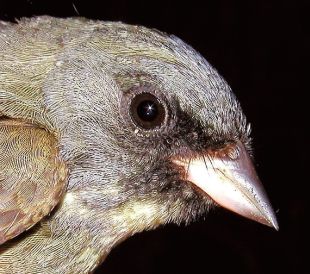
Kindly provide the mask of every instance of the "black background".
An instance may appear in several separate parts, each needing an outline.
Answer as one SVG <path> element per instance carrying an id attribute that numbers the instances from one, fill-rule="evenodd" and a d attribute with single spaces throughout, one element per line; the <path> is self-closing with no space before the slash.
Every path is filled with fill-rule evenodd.
<path id="1" fill-rule="evenodd" d="M 0 0 L 0 20 L 11 20 L 15 18 L 45 14 L 62 17 L 78 15 L 94 19 L 118 21 L 134 24 L 144 25 L 177 35 L 195 48 L 225 77 L 238 97 L 249 120 L 253 126 L 254 145 L 257 170 L 265 186 L 277 213 L 280 227 L 279 232 L 247 220 L 220 209 L 210 214 L 205 220 L 201 220 L 187 227 L 179 227 L 171 225 L 152 231 L 136 235 L 115 248 L 104 263 L 96 272 L 108 274 L 129 273 L 141 274 L 162 273 L 272 273 L 309 273 L 306 252 L 308 237 L 307 220 L 309 172 L 305 172 L 309 157 L 309 123 L 307 117 L 309 105 L 305 95 L 309 88 L 309 39 L 307 27 L 310 8 L 309 1 L 204 1 L 204 4 L 192 1 L 181 2 L 115 1 L 34 1 L 6 1 Z"/>

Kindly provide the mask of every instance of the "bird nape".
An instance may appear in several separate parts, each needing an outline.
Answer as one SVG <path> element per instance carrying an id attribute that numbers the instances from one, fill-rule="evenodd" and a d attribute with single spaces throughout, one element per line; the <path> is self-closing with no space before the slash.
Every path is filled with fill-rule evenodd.
<path id="1" fill-rule="evenodd" d="M 238 102 L 226 82 L 202 56 L 175 36 L 138 26 L 73 18 L 63 19 L 48 17 L 28 18 L 16 23 L 0 22 L 0 253 L 0 273 L 90 273 L 101 263 L 114 246 L 135 233 L 170 222 L 188 223 L 207 213 L 211 207 L 218 204 L 244 216 L 277 229 L 278 227 L 274 213 L 251 162 L 250 128 Z"/>

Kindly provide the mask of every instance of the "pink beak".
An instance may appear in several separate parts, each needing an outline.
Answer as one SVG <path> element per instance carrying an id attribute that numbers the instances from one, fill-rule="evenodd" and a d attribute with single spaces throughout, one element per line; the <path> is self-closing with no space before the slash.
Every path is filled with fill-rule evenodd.
<path id="1" fill-rule="evenodd" d="M 245 217 L 269 226 L 273 227 L 278 230 L 278 224 L 273 210 L 262 184 L 259 179 L 256 173 L 251 160 L 244 146 L 240 141 L 235 144 L 231 144 L 220 150 L 210 150 L 200 157 L 192 159 L 178 159 L 173 162 L 185 168 L 185 179 L 191 182 L 197 186 L 212 198 L 216 203 L 228 209 Z"/>

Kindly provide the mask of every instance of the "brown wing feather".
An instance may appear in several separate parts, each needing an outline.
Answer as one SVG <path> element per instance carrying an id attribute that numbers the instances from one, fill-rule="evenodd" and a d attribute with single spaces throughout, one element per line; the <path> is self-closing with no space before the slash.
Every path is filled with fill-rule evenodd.
<path id="1" fill-rule="evenodd" d="M 67 170 L 66 166 L 59 157 L 57 147 L 57 141 L 55 137 L 44 129 L 28 123 L 21 121 L 9 119 L 0 120 L 0 244 L 20 234 L 34 225 L 50 212 L 60 200 L 65 189 L 67 176 Z"/>

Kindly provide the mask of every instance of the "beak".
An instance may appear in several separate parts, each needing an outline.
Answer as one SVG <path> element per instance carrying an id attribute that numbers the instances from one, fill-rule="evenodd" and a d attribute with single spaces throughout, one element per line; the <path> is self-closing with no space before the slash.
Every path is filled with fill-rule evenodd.
<path id="1" fill-rule="evenodd" d="M 185 173 L 185 179 L 191 182 L 197 186 L 212 198 L 218 204 L 232 211 L 245 217 L 269 226 L 273 227 L 278 230 L 278 224 L 274 212 L 263 187 L 256 173 L 251 160 L 244 146 L 240 141 L 236 143 L 228 145 L 224 148 L 215 150 L 209 150 L 199 158 L 189 159 L 180 159 L 172 161 L 176 164 L 184 167 Z"/>

